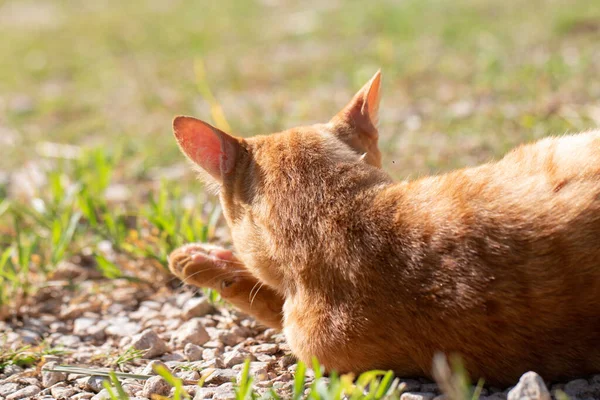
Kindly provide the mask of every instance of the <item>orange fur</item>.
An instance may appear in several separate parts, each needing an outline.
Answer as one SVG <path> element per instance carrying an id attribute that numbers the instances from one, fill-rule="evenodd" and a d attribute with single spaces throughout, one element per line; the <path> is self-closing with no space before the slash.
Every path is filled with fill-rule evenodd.
<path id="1" fill-rule="evenodd" d="M 600 164 L 600 131 L 550 138 L 515 149 L 500 161 L 414 181 L 395 183 L 381 168 L 381 156 L 377 147 L 376 117 L 380 79 L 378 73 L 339 115 L 326 124 L 296 128 L 268 136 L 228 139 L 218 152 L 187 155 L 192 159 L 221 157 L 221 165 L 234 165 L 217 176 L 219 195 L 237 252 L 206 259 L 204 245 L 191 245 L 172 254 L 171 269 L 175 274 L 201 287 L 213 283 L 234 304 L 270 326 L 282 327 L 293 352 L 305 362 L 316 356 L 327 369 L 358 372 L 370 369 L 392 369 L 402 376 L 429 376 L 434 352 L 460 353 L 471 376 L 497 384 L 514 383 L 523 372 L 533 369 L 549 380 L 600 372 Z M 175 132 L 184 153 L 190 148 L 179 139 L 211 136 L 216 128 L 187 116 L 175 119 Z M 249 302 L 250 288 L 263 284 L 261 297 Z M 224 271 L 225 277 L 215 283 L 211 268 Z"/>

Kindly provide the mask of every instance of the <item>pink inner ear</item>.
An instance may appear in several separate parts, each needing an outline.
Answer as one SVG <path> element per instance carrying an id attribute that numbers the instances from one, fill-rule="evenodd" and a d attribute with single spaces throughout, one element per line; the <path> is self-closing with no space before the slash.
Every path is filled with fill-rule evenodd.
<path id="1" fill-rule="evenodd" d="M 217 129 L 199 120 L 189 117 L 177 117 L 173 123 L 174 131 L 177 140 L 180 147 L 187 157 L 202 168 L 212 176 L 220 180 L 221 178 L 221 160 L 225 161 L 225 164 L 231 164 L 228 159 L 233 157 L 226 157 L 224 153 L 221 140 Z"/>

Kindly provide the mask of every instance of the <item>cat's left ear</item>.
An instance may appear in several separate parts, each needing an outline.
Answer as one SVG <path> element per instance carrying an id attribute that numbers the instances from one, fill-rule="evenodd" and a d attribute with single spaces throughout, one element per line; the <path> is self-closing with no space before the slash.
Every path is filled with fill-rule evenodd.
<path id="1" fill-rule="evenodd" d="M 233 172 L 238 158 L 243 150 L 241 144 L 242 139 L 236 138 L 203 121 L 191 117 L 179 116 L 173 120 L 173 130 L 179 146 L 184 154 L 219 184 L 223 183 L 225 176 Z"/>
<path id="2" fill-rule="evenodd" d="M 357 92 L 353 98 L 330 122 L 334 127 L 339 138 L 359 153 L 366 154 L 365 159 L 368 163 L 381 168 L 381 156 L 377 145 L 378 135 L 378 131 L 377 127 L 379 116 L 380 93 L 381 81 L 381 72 L 377 71 L 373 77 Z"/>

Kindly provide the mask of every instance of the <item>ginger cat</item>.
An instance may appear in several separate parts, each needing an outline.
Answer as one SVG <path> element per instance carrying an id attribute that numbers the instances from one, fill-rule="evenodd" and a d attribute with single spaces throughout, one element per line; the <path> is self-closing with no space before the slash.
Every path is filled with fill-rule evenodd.
<path id="1" fill-rule="evenodd" d="M 395 182 L 382 170 L 376 130 L 381 77 L 378 72 L 330 122 L 245 139 L 231 136 L 206 123 L 190 117 L 176 117 L 173 130 L 181 149 L 216 187 L 231 232 L 236 252 L 204 244 L 191 244 L 174 251 L 169 259 L 172 272 L 187 283 L 219 290 L 223 298 L 270 327 L 282 328 L 293 352 L 307 363 L 315 355 L 328 370 L 359 372 L 370 369 L 391 369 L 401 376 L 429 376 L 434 352 L 460 353 L 472 378 L 482 377 L 491 384 L 514 384 L 522 373 L 533 369 L 550 381 L 600 372 L 600 131 L 547 139 L 517 148 L 497 162 L 409 182 Z"/>

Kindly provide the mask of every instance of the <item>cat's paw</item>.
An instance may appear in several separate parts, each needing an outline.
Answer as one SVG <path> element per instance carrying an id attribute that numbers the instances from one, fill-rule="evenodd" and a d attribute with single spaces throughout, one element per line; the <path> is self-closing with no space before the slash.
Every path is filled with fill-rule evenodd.
<path id="1" fill-rule="evenodd" d="M 208 244 L 192 243 L 183 246 L 173 251 L 169 256 L 169 268 L 173 274 L 180 278 L 185 283 L 220 290 L 232 284 L 237 278 L 243 268 L 241 264 L 235 257 L 232 251 L 218 246 Z"/>

